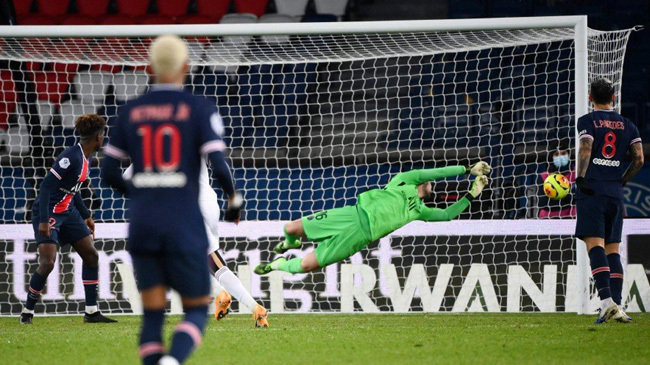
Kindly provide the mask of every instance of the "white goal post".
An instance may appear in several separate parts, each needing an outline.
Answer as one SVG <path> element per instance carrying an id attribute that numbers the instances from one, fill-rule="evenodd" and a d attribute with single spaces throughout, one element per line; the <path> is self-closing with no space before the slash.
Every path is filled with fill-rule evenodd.
<path id="1" fill-rule="evenodd" d="M 592 309 L 587 255 L 583 243 L 572 238 L 574 219 L 537 219 L 541 210 L 552 209 L 541 193 L 539 176 L 553 151 L 563 147 L 577 155 L 575 118 L 588 112 L 588 81 L 603 75 L 615 81 L 618 108 L 625 50 L 630 31 L 602 32 L 587 28 L 587 16 L 372 22 L 89 26 L 0 26 L 0 61 L 6 61 L 2 74 L 18 86 L 20 77 L 34 84 L 39 95 L 33 106 L 18 105 L 5 138 L 11 154 L 0 159 L 1 192 L 7 201 L 0 213 L 0 315 L 18 314 L 30 275 L 36 267 L 36 251 L 28 216 L 19 213 L 33 195 L 41 172 L 54 153 L 74 142 L 70 126 L 79 113 L 98 112 L 113 122 L 118 106 L 147 90 L 147 47 L 152 37 L 168 33 L 186 37 L 190 46 L 191 71 L 186 87 L 214 101 L 223 115 L 236 179 L 247 200 L 245 219 L 239 226 L 222 224 L 222 246 L 233 269 L 251 289 L 253 296 L 276 312 L 387 311 L 566 311 L 588 314 Z M 354 204 L 357 193 L 384 185 L 393 174 L 403 170 L 467 163 L 487 159 L 494 168 L 491 188 L 455 222 L 410 224 L 349 259 L 315 274 L 256 276 L 250 271 L 257 262 L 271 259 L 271 249 L 282 234 L 282 223 L 319 210 Z M 87 200 L 95 205 L 100 261 L 100 310 L 110 313 L 137 312 L 132 285 L 126 283 L 124 264 L 131 262 L 125 249 L 125 201 L 100 182 L 95 163 Z M 47 314 L 75 314 L 83 304 L 79 259 L 68 247 L 63 249 L 36 312 Z M 650 306 L 650 289 L 639 265 L 629 265 L 624 297 L 632 311 Z M 437 207 L 456 200 L 470 186 L 464 178 L 435 183 Z M 625 237 L 650 234 L 648 220 L 625 220 Z M 288 254 L 301 256 L 313 248 L 309 243 L 303 250 L 292 250 Z"/>

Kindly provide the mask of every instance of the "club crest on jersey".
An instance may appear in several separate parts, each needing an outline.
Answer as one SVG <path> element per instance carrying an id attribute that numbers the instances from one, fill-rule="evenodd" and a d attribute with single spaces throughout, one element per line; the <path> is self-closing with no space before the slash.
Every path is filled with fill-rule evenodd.
<path id="1" fill-rule="evenodd" d="M 59 162 L 59 166 L 64 169 L 67 169 L 70 165 L 70 160 L 67 158 L 62 158 Z"/>

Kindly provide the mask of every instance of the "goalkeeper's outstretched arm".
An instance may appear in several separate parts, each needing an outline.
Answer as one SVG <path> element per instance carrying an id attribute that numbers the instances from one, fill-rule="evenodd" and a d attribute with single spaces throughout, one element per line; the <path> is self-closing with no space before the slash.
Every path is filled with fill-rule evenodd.
<path id="1" fill-rule="evenodd" d="M 455 218 L 468 208 L 472 200 L 480 195 L 484 187 L 488 184 L 488 180 L 486 176 L 478 176 L 475 180 L 468 194 L 455 203 L 445 209 L 433 208 L 425 208 L 421 213 L 420 220 L 432 222 L 433 221 L 449 221 Z"/>
<path id="2" fill-rule="evenodd" d="M 470 166 L 462 166 L 460 165 L 429 169 L 423 169 L 413 170 L 397 174 L 391 181 L 390 184 L 399 184 L 404 183 L 410 185 L 418 185 L 427 182 L 436 180 L 470 173 L 475 176 L 478 176 L 488 174 L 490 170 L 490 166 L 485 162 L 482 161 Z"/>

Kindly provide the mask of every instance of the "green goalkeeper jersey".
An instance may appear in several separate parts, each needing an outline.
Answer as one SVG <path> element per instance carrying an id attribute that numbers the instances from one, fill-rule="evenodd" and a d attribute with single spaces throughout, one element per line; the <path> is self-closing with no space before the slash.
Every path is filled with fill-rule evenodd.
<path id="1" fill-rule="evenodd" d="M 446 209 L 428 208 L 418 196 L 417 185 L 439 179 L 465 174 L 466 170 L 464 166 L 450 166 L 442 168 L 415 170 L 398 174 L 392 178 L 385 188 L 370 190 L 359 195 L 357 204 L 367 215 L 372 241 L 379 239 L 407 224 L 415 220 L 430 221 L 445 221 L 453 219 L 469 206 L 470 201 L 464 197 Z"/>

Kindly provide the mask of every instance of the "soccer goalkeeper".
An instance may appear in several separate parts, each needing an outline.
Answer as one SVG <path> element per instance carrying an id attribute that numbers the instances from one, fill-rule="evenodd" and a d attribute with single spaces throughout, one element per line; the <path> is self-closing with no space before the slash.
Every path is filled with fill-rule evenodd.
<path id="1" fill-rule="evenodd" d="M 488 182 L 487 175 L 491 167 L 484 161 L 468 167 L 460 166 L 451 166 L 440 168 L 416 170 L 397 174 L 384 189 L 374 189 L 360 194 L 356 205 L 319 212 L 288 223 L 284 228 L 285 240 L 275 246 L 274 252 L 281 254 L 289 250 L 302 247 L 301 237 L 318 243 L 317 247 L 303 258 L 294 258 L 290 260 L 280 257 L 267 264 L 263 263 L 254 268 L 254 272 L 261 275 L 277 270 L 293 273 L 301 273 L 313 271 L 343 260 L 364 249 L 368 244 L 381 238 L 414 220 L 430 221 L 451 221 L 467 208 L 473 199 L 479 196 Z M 431 181 L 465 174 L 468 173 L 476 177 L 470 190 L 466 196 L 445 209 L 427 207 L 423 201 L 429 199 L 432 194 Z"/>

